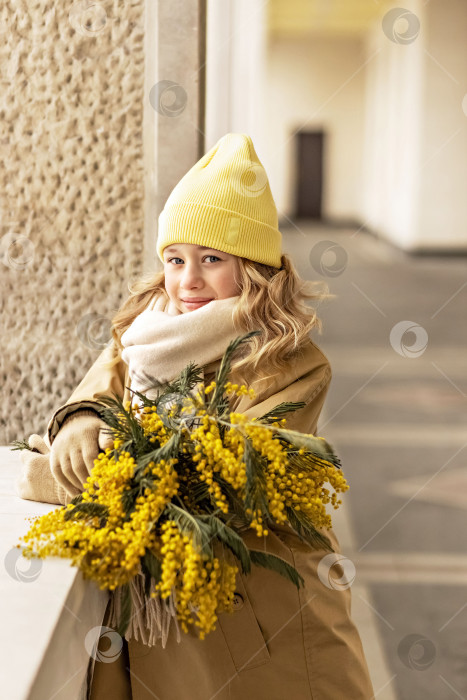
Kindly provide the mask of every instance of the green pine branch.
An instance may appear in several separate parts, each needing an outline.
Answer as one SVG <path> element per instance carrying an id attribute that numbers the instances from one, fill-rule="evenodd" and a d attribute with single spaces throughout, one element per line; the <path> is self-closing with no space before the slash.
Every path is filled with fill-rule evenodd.
<path id="1" fill-rule="evenodd" d="M 304 585 L 304 579 L 294 567 L 280 557 L 270 553 L 250 549 L 249 551 L 251 560 L 253 564 L 275 571 L 295 584 L 297 588 Z"/>
<path id="2" fill-rule="evenodd" d="M 327 441 L 320 437 L 316 437 L 312 435 L 304 434 L 293 430 L 276 428 L 276 434 L 286 442 L 295 448 L 305 447 L 309 454 L 308 456 L 313 456 L 328 462 L 337 468 L 341 468 L 341 462 L 331 446 Z M 301 456 L 305 460 L 307 456 L 306 453 Z"/>
<path id="3" fill-rule="evenodd" d="M 99 517 L 102 519 L 106 519 L 109 514 L 108 507 L 102 504 L 90 501 L 82 501 L 73 506 L 74 508 L 66 510 L 64 516 L 65 520 L 90 518 L 93 517 Z"/>
<path id="4" fill-rule="evenodd" d="M 169 394 L 180 394 L 186 397 L 194 389 L 197 384 L 203 380 L 203 373 L 202 368 L 198 366 L 195 362 L 191 361 L 180 373 L 178 377 L 168 384 L 167 384 L 157 400 L 155 400 L 156 407 L 163 398 Z"/>
<path id="5" fill-rule="evenodd" d="M 213 557 L 213 552 L 211 544 L 211 539 L 209 527 L 200 516 L 193 514 L 171 502 L 167 504 L 164 513 L 168 519 L 173 520 L 177 525 L 183 535 L 187 535 L 192 538 L 194 547 L 201 553 L 209 556 L 211 560 Z"/>
<path id="6" fill-rule="evenodd" d="M 243 458 L 246 468 L 245 505 L 245 509 L 251 509 L 250 518 L 258 510 L 262 515 L 267 517 L 269 513 L 266 491 L 266 473 L 265 468 L 267 461 L 253 446 L 250 438 L 244 436 L 244 449 Z"/>
<path id="7" fill-rule="evenodd" d="M 162 564 L 150 549 L 146 549 L 144 555 L 141 560 L 141 566 L 145 579 L 144 585 L 145 587 L 145 595 L 148 600 L 149 598 L 152 578 L 154 581 L 154 585 L 157 585 L 161 579 L 162 573 Z"/>
<path id="8" fill-rule="evenodd" d="M 286 414 L 290 412 L 295 411 L 306 406 L 306 402 L 283 402 L 279 404 L 270 411 L 260 417 L 256 418 L 254 422 L 269 423 L 267 424 L 281 420 L 284 416 Z"/>
<path id="9" fill-rule="evenodd" d="M 334 552 L 330 539 L 326 535 L 319 531 L 301 511 L 297 511 L 290 507 L 286 507 L 285 511 L 288 521 L 299 537 L 302 541 L 310 545 L 312 549 L 323 549 L 327 551 Z"/>
<path id="10" fill-rule="evenodd" d="M 151 461 L 158 462 L 162 460 L 168 461 L 169 459 L 178 457 L 179 452 L 181 448 L 180 444 L 182 439 L 180 428 L 172 434 L 165 444 L 153 449 L 149 452 L 147 452 L 138 457 L 137 462 L 137 473 L 143 472 L 144 470 Z M 148 443 L 152 446 L 152 443 Z"/>
<path id="11" fill-rule="evenodd" d="M 251 562 L 248 549 L 240 535 L 237 533 L 214 514 L 198 515 L 199 519 L 208 526 L 211 539 L 216 539 L 226 545 L 240 562 L 243 573 L 249 573 L 251 569 Z"/>
<path id="12" fill-rule="evenodd" d="M 19 441 L 15 440 L 8 444 L 15 446 L 10 448 L 10 451 L 27 449 L 34 452 L 38 452 L 37 451 L 34 447 L 33 449 L 29 444 L 27 440 L 21 440 Z"/>
<path id="13" fill-rule="evenodd" d="M 215 378 L 216 386 L 214 391 L 212 392 L 210 401 L 207 404 L 208 412 L 214 416 L 220 407 L 219 405 L 224 396 L 224 387 L 231 369 L 231 359 L 233 354 L 242 343 L 246 343 L 253 336 L 261 334 L 263 331 L 253 330 L 242 336 L 240 336 L 230 342 L 223 356 L 219 367 L 216 373 Z M 223 405 L 222 414 L 226 408 Z"/>
<path id="14" fill-rule="evenodd" d="M 120 587 L 121 591 L 121 596 L 120 617 L 117 630 L 118 634 L 123 638 L 128 628 L 129 624 L 131 620 L 132 608 L 131 591 L 129 583 L 124 584 Z"/>
<path id="15" fill-rule="evenodd" d="M 146 448 L 149 441 L 140 422 L 133 412 L 131 406 L 127 411 L 121 397 L 114 393 L 111 396 L 105 395 L 99 397 L 97 401 L 99 405 L 98 413 L 103 421 L 108 424 L 110 428 L 109 433 L 115 439 L 121 440 L 123 444 L 113 450 L 111 455 L 117 457 L 123 452 L 128 451 L 136 455 L 144 454 Z"/>

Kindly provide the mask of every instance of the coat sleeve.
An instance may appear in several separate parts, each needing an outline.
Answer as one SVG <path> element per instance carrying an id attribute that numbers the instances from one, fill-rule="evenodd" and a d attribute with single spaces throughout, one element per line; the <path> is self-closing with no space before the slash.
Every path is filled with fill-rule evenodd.
<path id="1" fill-rule="evenodd" d="M 273 409 L 277 405 L 283 402 L 303 402 L 307 404 L 302 408 L 285 414 L 286 422 L 286 427 L 303 433 L 316 435 L 318 421 L 329 389 L 332 377 L 332 372 L 330 364 L 326 357 L 315 345 L 314 347 L 317 351 L 315 358 L 308 368 L 297 379 L 278 391 L 257 403 L 241 410 L 246 416 L 258 418 Z"/>
<path id="2" fill-rule="evenodd" d="M 114 393 L 123 398 L 126 378 L 126 366 L 119 355 L 117 346 L 113 343 L 104 349 L 66 402 L 55 411 L 48 424 L 43 440 L 49 449 L 58 431 L 68 416 L 79 410 L 97 409 L 96 399 L 106 394 L 110 395 Z M 49 454 L 35 456 L 30 469 L 23 469 L 23 473 L 17 483 L 17 495 L 25 499 L 55 504 L 68 505 L 72 498 L 55 479 L 50 471 Z M 115 359 L 117 361 L 110 368 L 107 364 Z"/>
<path id="3" fill-rule="evenodd" d="M 127 366 L 121 358 L 117 345 L 113 342 L 103 350 L 66 402 L 56 410 L 49 421 L 46 434 L 43 439 L 50 447 L 56 435 L 67 416 L 76 411 L 82 409 L 97 410 L 97 399 L 102 396 L 115 394 L 122 398 L 124 397 Z M 108 368 L 107 364 L 115 360 L 115 364 Z"/>

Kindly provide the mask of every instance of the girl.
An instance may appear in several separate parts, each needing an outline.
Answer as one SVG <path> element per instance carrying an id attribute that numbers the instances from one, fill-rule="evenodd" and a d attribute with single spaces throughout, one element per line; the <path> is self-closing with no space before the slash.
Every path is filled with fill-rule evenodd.
<path id="1" fill-rule="evenodd" d="M 95 409 L 98 396 L 114 393 L 129 401 L 132 389 L 151 392 L 149 377 L 156 378 L 159 388 L 174 379 L 191 360 L 202 367 L 205 385 L 210 383 L 230 340 L 251 330 L 261 329 L 234 357 L 229 381 L 253 387 L 256 397 L 232 397 L 230 409 L 257 418 L 282 401 L 303 401 L 306 406 L 287 415 L 288 428 L 314 434 L 331 379 L 330 363 L 308 335 L 313 328 L 321 329 L 321 322 L 305 301 L 331 296 L 300 279 L 288 255 L 282 254 L 277 212 L 266 175 L 249 135 L 228 133 L 192 167 L 173 190 L 159 218 L 157 252 L 164 270 L 138 280 L 112 322 L 112 339 L 65 404 L 51 417 L 43 440 L 36 434 L 29 441 L 41 454 L 23 451 L 26 467 L 18 487 L 21 497 L 66 504 L 81 490 L 99 451 L 109 444 Z M 336 590 L 321 581 L 316 568 L 327 552 L 314 550 L 302 542 L 289 526 L 274 525 L 260 545 L 294 565 L 306 582 L 299 590 L 276 572 L 254 566 L 249 576 L 238 573 L 234 614 L 220 613 L 216 629 L 200 641 L 196 633 L 182 633 L 179 642 L 172 626 L 162 644 L 151 645 L 124 638 L 122 651 L 113 663 L 95 662 L 89 698 L 93 700 L 147 700 L 158 697 L 162 700 L 279 700 L 290 697 L 299 700 L 371 700 L 373 691 L 358 631 L 350 617 L 351 589 Z M 251 530 L 241 535 L 248 547 L 258 548 L 258 536 Z M 333 530 L 323 530 L 337 552 L 341 551 Z M 109 606 L 103 624 L 109 621 Z"/>

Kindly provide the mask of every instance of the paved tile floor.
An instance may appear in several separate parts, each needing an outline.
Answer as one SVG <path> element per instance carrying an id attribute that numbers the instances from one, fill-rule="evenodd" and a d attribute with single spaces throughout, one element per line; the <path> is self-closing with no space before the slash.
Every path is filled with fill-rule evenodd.
<path id="1" fill-rule="evenodd" d="M 319 304 L 318 313 L 323 322 L 323 334 L 313 331 L 311 336 L 330 360 L 334 376 L 317 431 L 335 446 L 351 488 L 343 495 L 344 505 L 334 514 L 334 525 L 343 553 L 354 564 L 356 573 L 353 589 L 353 614 L 362 636 L 378 700 L 450 700 L 467 697 L 467 468 L 467 257 L 409 255 L 367 232 L 291 222 L 282 227 L 284 250 L 290 254 L 304 279 L 324 280 L 337 297 Z"/>

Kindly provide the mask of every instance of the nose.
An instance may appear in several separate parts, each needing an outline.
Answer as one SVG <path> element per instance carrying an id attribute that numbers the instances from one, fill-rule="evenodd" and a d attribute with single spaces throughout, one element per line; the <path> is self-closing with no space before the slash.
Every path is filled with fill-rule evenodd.
<path id="1" fill-rule="evenodd" d="M 202 271 L 199 265 L 195 262 L 186 262 L 181 276 L 180 284 L 182 288 L 191 289 L 194 287 L 198 288 L 203 285 Z"/>

